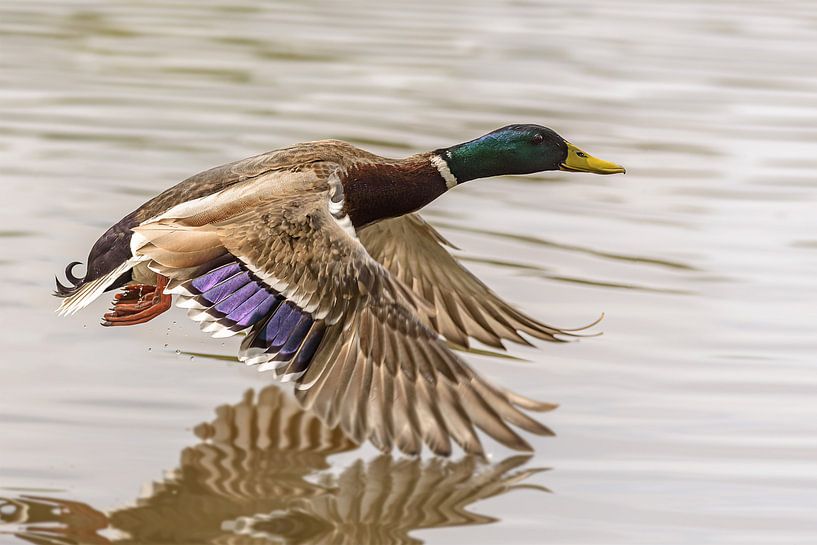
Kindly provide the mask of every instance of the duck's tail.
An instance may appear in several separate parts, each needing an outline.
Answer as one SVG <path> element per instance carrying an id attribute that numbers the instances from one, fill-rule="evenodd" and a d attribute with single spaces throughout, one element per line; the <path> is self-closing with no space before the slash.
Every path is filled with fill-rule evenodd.
<path id="1" fill-rule="evenodd" d="M 56 278 L 56 289 L 52 294 L 63 299 L 56 312 L 61 316 L 72 315 L 89 304 L 108 289 L 117 287 L 121 283 L 120 278 L 128 274 L 139 259 L 131 259 L 125 261 L 108 273 L 94 279 L 88 279 L 88 275 L 79 278 L 73 274 L 74 268 L 81 262 L 72 262 L 65 268 L 65 275 L 69 285 L 64 285 Z"/>
<path id="2" fill-rule="evenodd" d="M 68 285 L 64 285 L 60 282 L 59 277 L 55 277 L 56 288 L 52 295 L 62 298 L 66 298 L 74 294 L 80 287 L 84 283 L 85 277 L 78 277 L 73 274 L 73 269 L 78 265 L 82 265 L 78 260 L 73 262 L 69 263 L 65 269 L 65 275 Z"/>

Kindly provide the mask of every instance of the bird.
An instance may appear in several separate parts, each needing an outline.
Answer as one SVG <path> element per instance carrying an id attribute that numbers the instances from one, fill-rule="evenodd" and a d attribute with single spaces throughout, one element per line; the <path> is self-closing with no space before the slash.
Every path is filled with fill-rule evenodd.
<path id="1" fill-rule="evenodd" d="M 456 353 L 474 340 L 502 349 L 504 341 L 531 344 L 523 335 L 555 343 L 576 332 L 543 324 L 511 306 L 460 265 L 448 249 L 454 247 L 416 212 L 459 184 L 482 178 L 556 171 L 614 174 L 626 172 L 623 166 L 591 156 L 549 128 L 532 123 L 504 126 L 470 141 L 400 159 L 385 158 L 339 140 L 316 140 L 272 151 L 203 171 L 160 193 L 110 227 L 92 246 L 82 278 L 72 272 L 79 262 L 72 262 L 65 270 L 68 286 L 57 281 L 55 295 L 61 298 L 58 315 L 73 315 L 105 292 L 120 289 L 101 324 L 109 327 L 142 324 L 171 309 L 173 296 L 206 333 L 218 338 L 243 334 L 238 359 L 293 385 L 296 399 L 332 427 L 338 426 L 357 443 L 368 441 L 384 453 L 396 449 L 407 455 L 419 455 L 425 447 L 438 456 L 450 456 L 456 443 L 465 453 L 486 456 L 479 430 L 512 450 L 533 450 L 515 428 L 539 435 L 553 435 L 550 429 L 527 413 L 554 410 L 555 404 L 536 401 L 494 385 L 479 374 Z"/>

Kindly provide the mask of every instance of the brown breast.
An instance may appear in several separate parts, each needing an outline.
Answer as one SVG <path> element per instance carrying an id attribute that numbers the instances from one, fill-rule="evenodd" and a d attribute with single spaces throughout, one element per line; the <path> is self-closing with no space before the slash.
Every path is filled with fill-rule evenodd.
<path id="1" fill-rule="evenodd" d="M 447 190 L 445 182 L 431 162 L 427 153 L 413 156 L 403 160 L 378 163 L 365 162 L 355 164 L 349 168 L 343 182 L 345 197 L 346 211 L 356 229 L 373 222 L 387 218 L 400 216 L 417 210 L 431 202 Z"/>

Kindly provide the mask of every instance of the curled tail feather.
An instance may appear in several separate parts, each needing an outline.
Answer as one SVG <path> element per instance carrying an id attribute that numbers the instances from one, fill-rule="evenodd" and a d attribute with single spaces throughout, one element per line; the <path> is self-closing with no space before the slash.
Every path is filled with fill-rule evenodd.
<path id="1" fill-rule="evenodd" d="M 107 290 L 116 288 L 128 281 L 130 271 L 141 258 L 133 258 L 125 261 L 108 273 L 94 279 L 88 279 L 87 273 L 83 278 L 76 277 L 73 273 L 73 269 L 80 262 L 73 262 L 67 266 L 65 273 L 70 286 L 63 285 L 57 278 L 54 295 L 63 299 L 56 312 L 61 316 L 73 314 L 86 306 Z"/>
<path id="2" fill-rule="evenodd" d="M 73 274 L 73 269 L 78 265 L 82 265 L 78 260 L 73 262 L 69 263 L 65 269 L 65 276 L 69 285 L 63 285 L 60 281 L 58 277 L 55 277 L 56 288 L 52 295 L 62 298 L 66 298 L 74 294 L 81 286 L 84 282 L 87 275 L 82 277 L 78 277 Z"/>

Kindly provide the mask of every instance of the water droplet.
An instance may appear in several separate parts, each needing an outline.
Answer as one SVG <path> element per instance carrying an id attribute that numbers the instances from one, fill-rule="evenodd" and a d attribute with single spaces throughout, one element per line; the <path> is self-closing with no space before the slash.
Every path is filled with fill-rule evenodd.
<path id="1" fill-rule="evenodd" d="M 175 352 L 177 355 L 181 354 L 181 353 L 180 349 L 176 349 Z"/>
<path id="2" fill-rule="evenodd" d="M 148 346 L 147 351 L 151 351 L 152 349 L 153 348 L 149 347 Z"/>

